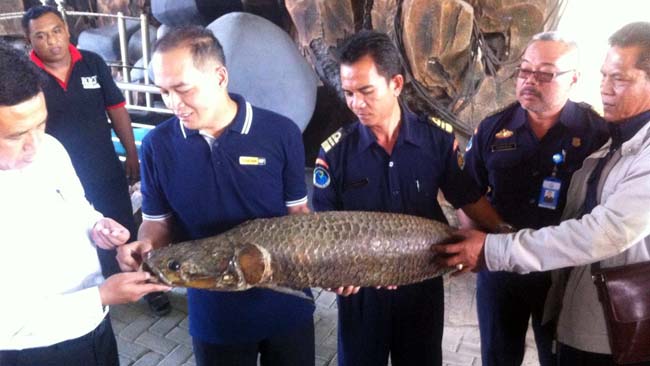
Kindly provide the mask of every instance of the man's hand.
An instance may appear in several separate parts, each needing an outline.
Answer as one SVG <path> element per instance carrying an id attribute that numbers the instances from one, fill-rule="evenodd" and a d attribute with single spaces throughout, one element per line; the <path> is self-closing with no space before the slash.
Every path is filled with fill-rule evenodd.
<path id="1" fill-rule="evenodd" d="M 140 172 L 139 163 L 138 159 L 137 152 L 126 155 L 125 164 L 125 171 L 126 175 L 129 185 L 132 185 L 140 180 Z"/>
<path id="2" fill-rule="evenodd" d="M 487 233 L 475 230 L 460 230 L 453 235 L 463 239 L 462 241 L 448 244 L 441 244 L 432 246 L 432 250 L 437 254 L 436 259 L 437 264 L 444 267 L 453 267 L 457 271 L 451 275 L 457 275 L 471 271 L 477 272 L 485 267 L 484 250 L 484 244 Z"/>
<path id="3" fill-rule="evenodd" d="M 138 270 L 146 253 L 152 250 L 153 247 L 150 241 L 135 241 L 118 247 L 116 257 L 119 265 L 122 271 L 130 272 Z"/>
<path id="4" fill-rule="evenodd" d="M 348 296 L 353 295 L 358 293 L 361 287 L 357 286 L 342 286 L 344 287 L 340 287 L 333 289 L 329 288 L 325 290 L 334 292 L 339 295 L 344 296 Z M 384 288 L 388 290 L 395 290 L 399 287 L 394 285 L 390 285 L 388 286 L 377 286 L 376 289 L 379 289 Z"/>
<path id="5" fill-rule="evenodd" d="M 359 293 L 360 287 L 358 286 L 342 286 L 344 287 L 339 287 L 335 289 L 327 289 L 328 291 L 332 291 L 339 295 L 344 296 L 348 296 Z"/>
<path id="6" fill-rule="evenodd" d="M 99 248 L 110 250 L 125 243 L 129 239 L 130 235 L 129 231 L 123 226 L 112 219 L 108 218 L 103 218 L 97 221 L 90 232 L 91 239 Z"/>
<path id="7" fill-rule="evenodd" d="M 133 272 L 129 273 L 120 273 L 110 276 L 103 284 L 99 286 L 101 301 L 103 305 L 110 305 L 127 303 L 136 301 L 146 294 L 153 292 L 169 291 L 171 287 L 160 284 L 148 283 L 147 281 L 151 278 L 151 274 L 144 272 Z"/>

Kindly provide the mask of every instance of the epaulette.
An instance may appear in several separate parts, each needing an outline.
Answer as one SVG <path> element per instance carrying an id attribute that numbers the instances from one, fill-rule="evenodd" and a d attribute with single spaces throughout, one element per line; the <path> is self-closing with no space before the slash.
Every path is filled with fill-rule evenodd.
<path id="1" fill-rule="evenodd" d="M 453 127 L 451 123 L 444 121 L 441 119 L 437 117 L 433 116 L 429 116 L 428 121 L 439 128 L 448 133 L 453 133 Z"/>
<path id="2" fill-rule="evenodd" d="M 340 128 L 331 135 L 321 143 L 321 146 L 325 153 L 329 152 L 336 144 L 340 141 L 344 134 L 344 127 Z"/>
<path id="3" fill-rule="evenodd" d="M 494 111 L 493 111 L 485 116 L 484 119 L 484 120 L 488 118 L 492 117 L 503 112 L 508 109 L 513 107 L 514 106 L 519 102 L 515 101 L 511 103 Z"/>

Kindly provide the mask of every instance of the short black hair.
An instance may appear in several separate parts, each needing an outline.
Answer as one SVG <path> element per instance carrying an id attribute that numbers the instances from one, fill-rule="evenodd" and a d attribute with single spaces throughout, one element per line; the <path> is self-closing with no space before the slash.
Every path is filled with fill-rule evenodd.
<path id="1" fill-rule="evenodd" d="M 175 49 L 185 47 L 189 47 L 194 66 L 198 68 L 204 65 L 206 61 L 216 61 L 225 67 L 226 64 L 225 55 L 222 47 L 219 41 L 211 31 L 201 26 L 183 26 L 173 28 L 156 42 L 153 49 L 153 53 L 160 52 L 164 52 Z"/>
<path id="2" fill-rule="evenodd" d="M 42 89 L 42 76 L 33 63 L 27 58 L 25 53 L 20 51 L 3 41 L 0 41 L 0 105 L 5 106 L 14 106 L 35 97 Z"/>
<path id="3" fill-rule="evenodd" d="M 338 49 L 338 59 L 339 63 L 348 65 L 356 62 L 360 59 L 366 56 L 370 56 L 373 60 L 377 68 L 379 74 L 383 76 L 388 80 L 398 74 L 404 74 L 400 53 L 393 41 L 384 33 L 371 30 L 362 30 L 344 40 L 342 44 Z"/>
<path id="4" fill-rule="evenodd" d="M 31 20 L 37 19 L 46 14 L 51 13 L 56 15 L 60 20 L 64 21 L 61 13 L 55 8 L 51 6 L 42 5 L 38 5 L 30 8 L 26 11 L 22 18 L 21 23 L 25 34 L 29 34 L 29 24 Z"/>
<path id="5" fill-rule="evenodd" d="M 639 47 L 639 53 L 635 67 L 644 71 L 647 78 L 650 78 L 650 22 L 633 22 L 624 26 L 613 34 L 609 39 L 610 46 L 615 47 L 627 48 L 628 47 Z"/>

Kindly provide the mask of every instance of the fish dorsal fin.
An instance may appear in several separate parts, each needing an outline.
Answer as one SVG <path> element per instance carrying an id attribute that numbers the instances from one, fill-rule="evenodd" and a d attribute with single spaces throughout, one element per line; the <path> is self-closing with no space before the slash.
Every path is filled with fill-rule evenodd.
<path id="1" fill-rule="evenodd" d="M 238 262 L 247 284 L 255 286 L 265 283 L 272 277 L 272 272 L 270 260 L 270 255 L 266 249 L 257 245 L 246 243 L 238 252 Z"/>

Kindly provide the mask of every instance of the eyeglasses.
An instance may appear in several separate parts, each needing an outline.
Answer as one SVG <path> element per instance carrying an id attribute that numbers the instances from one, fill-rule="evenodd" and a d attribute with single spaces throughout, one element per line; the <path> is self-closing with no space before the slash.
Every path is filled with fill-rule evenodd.
<path id="1" fill-rule="evenodd" d="M 557 72 L 550 72 L 536 71 L 519 67 L 515 70 L 517 70 L 517 77 L 521 79 L 527 79 L 534 75 L 535 79 L 540 82 L 545 83 L 551 82 L 555 77 L 574 71 L 573 69 Z"/>

